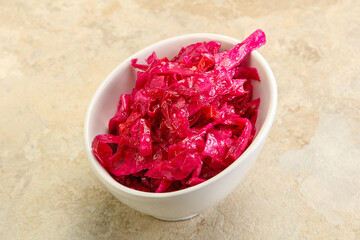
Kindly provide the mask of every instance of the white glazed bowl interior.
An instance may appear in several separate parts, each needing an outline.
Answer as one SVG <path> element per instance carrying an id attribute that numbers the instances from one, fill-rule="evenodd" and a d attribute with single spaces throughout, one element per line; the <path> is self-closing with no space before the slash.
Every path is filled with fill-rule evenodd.
<path id="1" fill-rule="evenodd" d="M 181 48 L 197 42 L 214 40 L 222 43 L 221 51 L 229 49 L 241 41 L 233 38 L 215 34 L 190 34 L 164 40 L 156 43 L 139 51 L 121 63 L 110 73 L 97 90 L 92 99 L 87 110 L 84 127 L 85 146 L 89 162 L 96 175 L 111 193 L 125 204 L 136 210 L 164 220 L 177 220 L 186 219 L 217 203 L 231 193 L 240 182 L 255 161 L 264 144 L 274 119 L 277 102 L 277 90 L 274 76 L 267 62 L 257 51 L 253 51 L 243 62 L 244 66 L 256 67 L 261 78 L 261 82 L 253 81 L 254 90 L 253 94 L 254 98 L 261 97 L 258 119 L 256 124 L 257 134 L 252 143 L 240 158 L 219 174 L 201 184 L 182 190 L 166 193 L 148 193 L 131 189 L 116 182 L 98 162 L 93 155 L 91 149 L 91 143 L 96 135 L 107 133 L 108 120 L 115 114 L 120 94 L 131 92 L 136 80 L 136 71 L 131 66 L 130 59 L 137 58 L 141 64 L 154 50 L 159 58 L 166 57 L 170 58 L 176 55 Z"/>

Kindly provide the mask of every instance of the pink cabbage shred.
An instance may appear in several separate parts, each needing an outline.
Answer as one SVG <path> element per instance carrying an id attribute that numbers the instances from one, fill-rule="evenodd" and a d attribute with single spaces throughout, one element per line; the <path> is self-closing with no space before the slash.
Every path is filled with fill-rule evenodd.
<path id="1" fill-rule="evenodd" d="M 255 127 L 260 99 L 252 99 L 252 80 L 260 80 L 257 69 L 239 66 L 247 54 L 265 44 L 266 40 L 265 35 L 262 30 L 257 30 L 242 42 L 227 51 L 219 52 L 221 43 L 214 41 L 196 43 L 181 49 L 177 55 L 170 60 L 166 57 L 159 59 L 155 52 L 145 60 L 147 64 L 138 64 L 136 58 L 131 61 L 133 68 L 138 69 L 136 85 L 131 94 L 121 94 L 116 114 L 109 120 L 109 132 L 95 137 L 92 143 L 92 150 L 95 157 L 116 181 L 130 188 L 148 192 L 170 192 L 190 187 L 206 181 L 216 175 L 238 159 L 251 143 L 256 131 Z"/>

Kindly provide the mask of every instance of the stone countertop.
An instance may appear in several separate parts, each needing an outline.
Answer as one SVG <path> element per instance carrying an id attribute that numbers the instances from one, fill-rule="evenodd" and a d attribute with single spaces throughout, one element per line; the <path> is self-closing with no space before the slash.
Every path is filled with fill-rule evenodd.
<path id="1" fill-rule="evenodd" d="M 360 2 L 335 0 L 275 1 L 144 1 L 63 1 L 30 0 L 26 1 L 0 1 L 0 233 L 0 239 L 360 239 L 360 54 Z M 85 156 L 83 142 L 83 122 L 86 108 L 95 90 L 111 70 L 127 57 L 144 47 L 159 40 L 182 34 L 200 32 L 218 33 L 242 39 L 258 28 L 263 29 L 269 42 L 259 50 L 270 64 L 277 80 L 279 95 L 278 111 L 271 133 L 259 158 L 244 180 L 227 199 L 190 220 L 181 222 L 163 222 L 128 208 L 108 193 L 92 172 Z"/>

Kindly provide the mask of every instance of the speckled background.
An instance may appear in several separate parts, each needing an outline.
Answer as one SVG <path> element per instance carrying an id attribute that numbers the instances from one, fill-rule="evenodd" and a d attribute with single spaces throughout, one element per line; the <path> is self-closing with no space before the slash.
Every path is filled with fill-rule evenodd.
<path id="1" fill-rule="evenodd" d="M 114 1 L 48 1 L 38 0 L 10 1 L 0 0 L 0 225 L 0 239 L 360 239 L 360 53 L 360 2 L 355 0 L 253 1 L 180 1 Z M 123 60 L 143 47 L 162 39 L 182 34 L 200 32 L 218 33 L 242 39 L 258 28 L 264 29 L 269 42 L 259 50 L 270 64 L 277 80 L 279 93 L 279 104 L 276 118 L 267 142 L 255 165 L 235 191 L 225 200 L 190 220 L 181 222 L 163 222 L 137 212 L 124 205 L 108 193 L 92 172 L 86 159 L 83 144 L 83 122 L 86 109 L 92 95 L 109 72 Z"/>

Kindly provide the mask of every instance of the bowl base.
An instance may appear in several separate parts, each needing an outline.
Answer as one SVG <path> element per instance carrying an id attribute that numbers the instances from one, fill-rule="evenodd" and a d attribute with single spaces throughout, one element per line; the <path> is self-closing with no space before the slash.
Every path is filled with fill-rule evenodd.
<path id="1" fill-rule="evenodd" d="M 200 213 L 196 213 L 196 214 L 184 217 L 178 218 L 162 218 L 164 217 L 151 216 L 153 217 L 160 220 L 165 221 L 173 221 L 171 222 L 180 221 L 188 220 L 198 215 Z"/>

